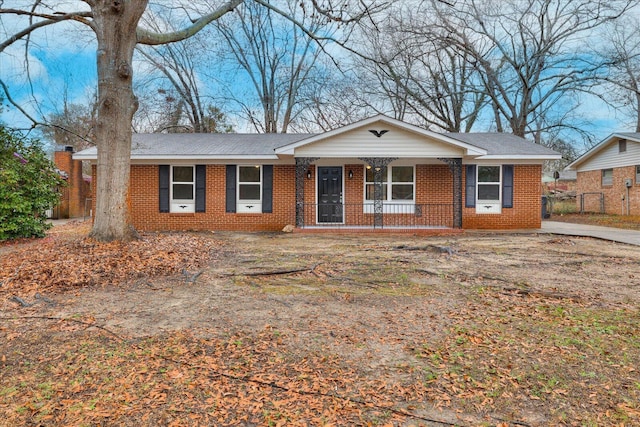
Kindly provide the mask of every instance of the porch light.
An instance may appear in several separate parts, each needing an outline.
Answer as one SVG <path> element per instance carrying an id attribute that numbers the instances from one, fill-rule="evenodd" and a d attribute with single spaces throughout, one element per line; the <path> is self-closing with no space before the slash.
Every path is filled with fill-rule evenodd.
<path id="1" fill-rule="evenodd" d="M 351 170 L 349 170 L 348 175 L 349 179 L 352 179 L 353 177 L 353 171 Z"/>
<path id="2" fill-rule="evenodd" d="M 369 166 L 368 164 L 366 167 L 367 170 L 370 170 L 371 168 L 370 164 Z"/>
<path id="3" fill-rule="evenodd" d="M 308 170 L 306 176 L 307 174 L 307 178 L 310 179 L 311 179 L 312 175 L 312 174 L 311 170 Z"/>

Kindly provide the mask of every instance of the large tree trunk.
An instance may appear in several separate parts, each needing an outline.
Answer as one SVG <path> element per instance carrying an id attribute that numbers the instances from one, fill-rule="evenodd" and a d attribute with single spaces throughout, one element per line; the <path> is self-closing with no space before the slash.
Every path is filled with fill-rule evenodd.
<path id="1" fill-rule="evenodd" d="M 96 140 L 98 153 L 97 158 L 96 208 L 94 224 L 90 236 L 100 241 L 131 240 L 137 236 L 131 223 L 128 203 L 132 130 L 131 126 L 133 115 L 139 105 L 132 89 L 132 61 L 134 49 L 137 42 L 136 29 L 141 16 L 147 6 L 148 0 L 97 0 L 92 5 L 94 31 L 97 37 L 98 109 Z"/>

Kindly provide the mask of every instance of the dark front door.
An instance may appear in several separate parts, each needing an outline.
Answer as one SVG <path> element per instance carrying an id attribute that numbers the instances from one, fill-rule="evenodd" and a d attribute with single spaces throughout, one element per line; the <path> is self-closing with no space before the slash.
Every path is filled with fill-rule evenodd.
<path id="1" fill-rule="evenodd" d="M 343 223 L 342 182 L 342 167 L 318 167 L 318 223 Z"/>

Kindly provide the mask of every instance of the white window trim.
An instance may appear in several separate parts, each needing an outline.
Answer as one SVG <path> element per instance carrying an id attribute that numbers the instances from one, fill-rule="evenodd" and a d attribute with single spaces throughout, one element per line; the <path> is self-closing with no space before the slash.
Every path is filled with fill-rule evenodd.
<path id="1" fill-rule="evenodd" d="M 636 185 L 640 184 L 640 165 L 636 165 L 635 168 L 635 181 Z"/>
<path id="2" fill-rule="evenodd" d="M 195 213 L 196 174 L 196 170 L 195 165 L 170 165 L 170 213 Z M 188 167 L 192 168 L 193 181 L 189 182 L 174 182 L 173 178 L 174 174 L 174 167 Z M 192 191 L 193 199 L 174 199 L 174 184 L 192 184 Z"/>
<path id="3" fill-rule="evenodd" d="M 264 181 L 262 165 L 242 164 L 244 165 L 237 165 L 236 176 L 236 199 L 237 207 L 236 209 L 237 213 L 262 213 L 262 198 Z M 251 185 L 259 184 L 259 199 L 240 199 L 240 188 L 242 184 Z M 241 178 L 240 169 L 246 167 L 259 168 L 260 182 L 245 182 L 240 180 Z"/>
<path id="4" fill-rule="evenodd" d="M 387 186 L 387 194 L 384 195 L 383 204 L 383 214 L 413 214 L 415 210 L 416 184 L 416 165 L 387 165 L 387 173 L 382 184 Z M 392 183 L 392 167 L 412 167 L 413 171 L 413 180 L 411 183 L 407 182 L 400 182 Z M 406 185 L 410 183 L 413 187 L 413 199 L 392 200 L 392 185 Z M 367 199 L 367 185 L 373 185 L 374 183 L 366 180 L 367 172 L 366 166 L 365 165 L 364 176 L 364 193 L 363 198 L 364 202 L 363 211 L 364 214 L 374 214 L 374 200 Z"/>
<path id="5" fill-rule="evenodd" d="M 500 214 L 502 210 L 502 200 L 503 196 L 502 192 L 503 184 L 503 169 L 501 164 L 484 164 L 476 166 L 476 214 Z M 499 172 L 499 181 L 495 182 L 480 182 L 479 177 L 481 167 L 497 167 Z M 488 199 L 480 199 L 479 194 L 479 187 L 482 185 L 495 185 L 498 184 L 498 200 Z"/>
<path id="6" fill-rule="evenodd" d="M 387 175 L 381 184 L 385 185 L 386 183 L 387 191 L 383 199 L 383 203 L 390 204 L 415 204 L 416 188 L 416 169 L 415 165 L 389 165 L 387 168 Z M 391 180 L 392 176 L 392 167 L 412 167 L 413 171 L 413 178 L 412 182 L 397 182 L 393 183 Z M 412 199 L 392 200 L 392 185 L 406 185 L 410 183 L 413 187 L 413 195 Z M 368 181 L 366 180 L 367 171 L 365 166 L 364 177 L 364 192 L 363 199 L 366 204 L 375 202 L 373 201 L 375 200 L 367 199 L 367 185 L 374 185 L 374 182 Z"/>

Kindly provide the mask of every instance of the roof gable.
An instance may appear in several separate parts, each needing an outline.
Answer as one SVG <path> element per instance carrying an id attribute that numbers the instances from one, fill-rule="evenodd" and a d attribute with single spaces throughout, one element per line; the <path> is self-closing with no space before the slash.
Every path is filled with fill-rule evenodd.
<path id="1" fill-rule="evenodd" d="M 378 115 L 322 134 L 315 135 L 310 137 L 276 149 L 276 154 L 301 156 L 340 157 L 384 156 L 391 157 L 442 157 L 453 156 L 460 157 L 469 155 L 474 156 L 479 156 L 487 154 L 485 150 L 467 142 L 454 139 L 443 134 L 437 133 L 382 115 Z"/>
<path id="2" fill-rule="evenodd" d="M 621 132 L 611 134 L 593 147 L 565 168 L 568 170 L 587 170 L 611 167 L 627 166 L 637 164 L 640 160 L 640 133 L 629 133 Z M 627 140 L 627 149 L 625 153 L 618 153 L 617 147 L 620 140 Z"/>

